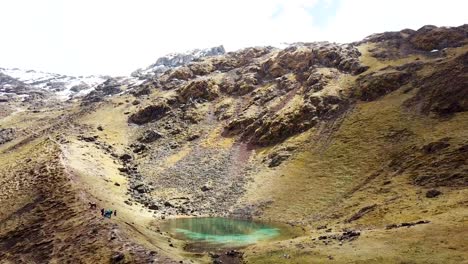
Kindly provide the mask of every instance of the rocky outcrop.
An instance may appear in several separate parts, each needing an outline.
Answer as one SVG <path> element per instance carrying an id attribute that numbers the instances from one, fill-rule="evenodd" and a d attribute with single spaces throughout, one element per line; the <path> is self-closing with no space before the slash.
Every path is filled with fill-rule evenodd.
<path id="1" fill-rule="evenodd" d="M 128 120 L 129 123 L 133 123 L 138 125 L 142 125 L 147 123 L 150 122 L 156 121 L 162 118 L 170 109 L 170 107 L 164 102 L 160 102 L 160 103 L 153 105 L 148 106 L 131 115 Z"/>
<path id="2" fill-rule="evenodd" d="M 418 112 L 425 114 L 433 113 L 442 116 L 447 116 L 452 115 L 458 112 L 463 112 L 468 110 L 468 76 L 467 72 L 468 66 L 468 52 L 448 62 L 438 64 L 433 73 L 426 77 L 416 81 L 414 86 L 419 88 L 417 94 L 412 98 L 406 101 L 405 104 L 408 108 L 412 108 Z"/>
<path id="3" fill-rule="evenodd" d="M 204 57 L 220 55 L 224 54 L 225 50 L 223 46 L 219 46 L 206 49 L 196 49 L 192 51 L 185 53 L 178 53 L 170 54 L 166 56 L 158 58 L 155 64 L 154 64 L 149 67 L 159 66 L 161 65 L 169 67 L 175 67 L 185 65 L 194 60 Z"/>
<path id="4" fill-rule="evenodd" d="M 194 75 L 203 76 L 213 72 L 215 69 L 215 68 L 211 62 L 212 61 L 206 60 L 200 60 L 202 61 L 193 62 L 188 65 L 188 67 Z"/>
<path id="5" fill-rule="evenodd" d="M 11 128 L 0 128 L 0 145 L 10 141 L 14 139 L 15 134 L 15 130 Z"/>
<path id="6" fill-rule="evenodd" d="M 393 91 L 398 89 L 404 85 L 409 82 L 412 75 L 404 71 L 400 71 L 392 70 L 388 71 L 384 69 L 383 71 L 373 72 L 365 75 L 361 75 L 356 81 L 356 87 L 354 91 L 356 97 L 364 101 L 372 101 L 377 99 Z"/>
<path id="7" fill-rule="evenodd" d="M 390 162 L 389 167 L 400 174 L 405 173 L 409 175 L 412 183 L 419 186 L 429 187 L 448 186 L 457 187 L 468 186 L 468 175 L 467 171 L 468 149 L 468 145 L 450 144 L 450 138 L 444 138 L 419 147 L 415 146 L 410 147 Z M 414 149 L 419 149 L 419 151 L 414 152 Z"/>
<path id="8" fill-rule="evenodd" d="M 260 83 L 258 74 L 253 72 L 248 73 L 241 73 L 241 75 L 237 75 L 236 77 L 228 76 L 223 79 L 219 85 L 221 91 L 227 94 L 240 96 L 245 95 L 253 91 L 257 86 Z"/>
<path id="9" fill-rule="evenodd" d="M 219 91 L 218 93 L 219 88 L 217 84 L 211 80 L 195 80 L 190 82 L 183 87 L 178 91 L 179 101 L 183 103 L 186 103 L 192 100 L 202 99 L 203 100 L 211 101 L 219 96 Z"/>
<path id="10" fill-rule="evenodd" d="M 417 30 L 406 29 L 398 32 L 387 32 L 370 35 L 362 41 L 354 44 L 360 44 L 368 42 L 374 43 L 378 45 L 378 48 L 372 50 L 373 56 L 377 58 L 389 59 L 400 57 L 409 54 L 422 54 L 434 51 L 438 51 L 447 48 L 459 47 L 467 43 L 468 33 L 468 25 L 464 25 L 457 27 L 439 27 L 427 25 Z"/>
<path id="11" fill-rule="evenodd" d="M 265 62 L 262 67 L 266 75 L 275 78 L 279 77 L 291 72 L 296 73 L 301 73 L 306 71 L 310 68 L 319 66 L 332 67 L 336 68 L 342 71 L 357 74 L 364 72 L 368 68 L 359 62 L 360 52 L 352 45 L 341 45 L 325 42 L 319 42 L 315 43 L 296 44 L 285 49 L 279 52 L 277 56 Z"/>
<path id="12" fill-rule="evenodd" d="M 318 122 L 336 117 L 345 111 L 349 104 L 344 100 L 338 97 L 333 96 L 321 97 L 314 97 L 316 96 L 307 98 L 305 102 L 297 108 L 282 115 L 275 115 L 261 123 L 260 127 L 255 130 L 252 142 L 259 145 L 268 145 L 282 141 L 288 137 L 304 131 L 316 125 Z"/>
<path id="13" fill-rule="evenodd" d="M 289 159 L 292 155 L 292 151 L 296 149 L 296 147 L 290 146 L 276 150 L 273 150 L 263 161 L 267 163 L 270 168 L 276 167 L 280 165 L 285 161 Z"/>
<path id="14" fill-rule="evenodd" d="M 203 58 L 225 54 L 225 50 L 222 45 L 220 46 L 214 47 L 206 49 L 197 49 L 183 53 L 174 53 L 158 58 L 156 62 L 148 67 L 144 69 L 139 69 L 133 72 L 131 75 L 136 78 L 140 78 L 149 79 L 156 76 L 157 77 L 171 69 L 187 65 L 192 62 L 203 59 Z M 189 70 L 195 70 L 197 75 L 205 70 L 207 68 L 201 67 L 199 72 L 197 70 L 197 66 L 194 67 Z"/>
<path id="15" fill-rule="evenodd" d="M 248 116 L 240 114 L 238 117 L 233 119 L 224 127 L 224 132 L 222 133 L 226 136 L 235 135 L 243 133 L 256 121 L 261 119 L 261 117 L 266 113 L 260 113 L 257 115 Z"/>
<path id="16" fill-rule="evenodd" d="M 374 204 L 373 205 L 362 207 L 359 211 L 354 214 L 349 218 L 345 220 L 346 223 L 350 223 L 357 220 L 361 218 L 365 215 L 373 211 L 374 211 L 377 206 L 378 205 Z"/>
<path id="17" fill-rule="evenodd" d="M 194 77 L 194 74 L 188 67 L 184 66 L 175 69 L 169 72 L 168 80 L 176 79 L 181 80 L 188 80 Z"/>
<path id="18" fill-rule="evenodd" d="M 122 91 L 121 88 L 122 83 L 113 78 L 109 78 L 103 83 L 97 86 L 95 90 L 94 90 L 83 98 L 83 105 L 87 105 L 88 104 L 97 102 L 102 101 L 105 96 L 108 96 L 120 93 Z"/>
<path id="19" fill-rule="evenodd" d="M 462 45 L 467 43 L 468 33 L 468 25 L 466 24 L 459 27 L 453 27 L 449 28 L 445 27 L 439 27 L 428 25 L 423 27 L 416 31 L 409 37 L 409 41 L 414 48 L 426 51 L 437 50 L 441 50 L 445 48 L 454 47 L 458 47 Z"/>

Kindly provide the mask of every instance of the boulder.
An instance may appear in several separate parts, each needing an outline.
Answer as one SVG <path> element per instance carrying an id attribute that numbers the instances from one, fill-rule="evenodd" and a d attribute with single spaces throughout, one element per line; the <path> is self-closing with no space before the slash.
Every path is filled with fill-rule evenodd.
<path id="1" fill-rule="evenodd" d="M 193 141 L 201 137 L 200 136 L 200 135 L 196 133 L 194 134 L 192 134 L 187 137 L 187 141 Z"/>
<path id="2" fill-rule="evenodd" d="M 146 193 L 147 191 L 147 190 L 146 186 L 142 183 L 136 183 L 138 184 L 134 185 L 133 190 L 137 191 L 139 193 Z"/>
<path id="3" fill-rule="evenodd" d="M 173 204 L 169 201 L 165 201 L 164 204 L 165 207 L 175 207 L 174 204 Z"/>
<path id="4" fill-rule="evenodd" d="M 288 159 L 291 155 L 289 152 L 281 151 L 277 151 L 279 152 L 270 153 L 272 154 L 268 155 L 268 167 L 272 168 L 275 167 L 279 166 L 282 162 Z"/>
<path id="5" fill-rule="evenodd" d="M 86 142 L 96 142 L 96 141 L 98 137 L 97 135 L 93 136 L 84 136 L 80 135 L 79 137 L 78 135 L 78 139 Z"/>
<path id="6" fill-rule="evenodd" d="M 430 189 L 432 190 L 428 190 L 426 193 L 426 197 L 429 198 L 434 198 L 442 194 L 442 192 L 438 190 L 434 189 Z"/>
<path id="7" fill-rule="evenodd" d="M 133 147 L 133 152 L 139 154 L 144 152 L 148 149 L 146 145 L 142 144 L 131 144 L 131 147 Z"/>
<path id="8" fill-rule="evenodd" d="M 171 142 L 170 141 L 169 146 L 171 149 L 175 149 L 179 147 L 179 144 L 176 142 Z"/>
<path id="9" fill-rule="evenodd" d="M 15 132 L 13 128 L 0 128 L 0 145 L 10 141 L 14 139 L 14 132 Z"/>
<path id="10" fill-rule="evenodd" d="M 204 192 L 209 191 L 213 188 L 211 186 L 207 185 L 203 185 L 201 188 L 201 190 Z"/>
<path id="11" fill-rule="evenodd" d="M 123 154 L 119 157 L 122 161 L 126 162 L 130 161 L 132 158 L 132 156 L 128 154 Z"/>
<path id="12" fill-rule="evenodd" d="M 114 263 L 121 263 L 123 262 L 125 258 L 125 254 L 121 252 L 114 252 L 111 257 L 111 261 L 109 262 Z"/>
<path id="13" fill-rule="evenodd" d="M 151 203 L 148 207 L 149 209 L 154 210 L 159 210 L 159 205 L 155 204 L 154 202 L 152 205 Z"/>
<path id="14" fill-rule="evenodd" d="M 428 154 L 437 152 L 438 151 L 446 148 L 450 146 L 450 144 L 444 139 L 442 139 L 442 140 L 434 142 L 432 142 L 424 146 L 423 146 L 422 150 L 426 153 Z"/>

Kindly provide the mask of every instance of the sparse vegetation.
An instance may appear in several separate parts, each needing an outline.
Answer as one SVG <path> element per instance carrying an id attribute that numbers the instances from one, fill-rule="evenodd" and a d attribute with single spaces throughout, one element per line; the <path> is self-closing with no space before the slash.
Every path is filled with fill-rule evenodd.
<path id="1" fill-rule="evenodd" d="M 404 263 L 462 263 L 468 259 L 467 226 L 468 168 L 468 114 L 466 110 L 466 57 L 468 46 L 458 36 L 467 29 L 463 26 L 446 31 L 438 27 L 434 45 L 427 30 L 374 35 L 365 41 L 344 46 L 328 43 L 297 44 L 284 50 L 269 48 L 251 48 L 220 56 L 200 58 L 183 67 L 152 77 L 138 87 L 117 87 L 123 93 L 95 98 L 83 105 L 80 100 L 59 103 L 45 100 L 42 104 L 14 101 L 0 102 L 0 133 L 5 140 L 0 140 L 0 262 L 11 263 L 19 262 L 146 263 L 157 258 L 162 264 L 189 260 L 198 263 L 209 263 L 213 254 L 184 252 L 185 243 L 160 230 L 161 221 L 169 217 L 216 216 L 239 217 L 278 222 L 301 230 L 280 241 L 267 241 L 241 249 L 245 263 Z M 108 221 L 88 207 L 88 202 L 96 203 L 99 208 L 114 208 L 120 213 Z M 433 54 L 426 50 L 435 45 L 445 52 Z M 440 41 L 440 37 L 455 32 L 455 36 L 447 42 Z"/>

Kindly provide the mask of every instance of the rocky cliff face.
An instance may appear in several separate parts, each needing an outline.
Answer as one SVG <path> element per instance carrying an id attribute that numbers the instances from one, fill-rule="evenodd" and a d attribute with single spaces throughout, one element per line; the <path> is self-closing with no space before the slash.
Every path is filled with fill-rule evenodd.
<path id="1" fill-rule="evenodd" d="M 124 261 L 139 263 L 158 258 L 164 263 L 185 258 L 201 259 L 182 252 L 184 245 L 160 231 L 158 225 L 163 218 L 178 216 L 228 216 L 278 221 L 303 228 L 304 234 L 292 239 L 243 248 L 245 259 L 250 263 L 296 262 L 300 263 L 325 262 L 333 259 L 340 263 L 381 261 L 390 263 L 407 262 L 458 263 L 468 257 L 464 248 L 466 233 L 466 198 L 468 194 L 467 134 L 468 116 L 467 25 L 451 28 L 427 26 L 420 29 L 376 34 L 356 43 L 338 44 L 325 42 L 293 44 L 286 48 L 256 47 L 225 53 L 223 47 L 160 59 L 148 69 L 149 75 L 141 71 L 132 77 L 110 78 L 95 86 L 89 94 L 67 105 L 38 105 L 33 109 L 28 108 L 31 101 L 20 102 L 0 99 L 0 157 L 8 162 L 0 164 L 0 197 L 5 206 L 0 212 L 0 220 L 9 224 L 0 231 L 0 258 L 11 260 L 21 258 L 62 262 L 75 256 L 76 262 Z M 32 84 L 1 71 L 0 79 L 4 87 L 37 98 L 48 98 L 43 89 L 30 90 Z M 119 213 L 111 222 L 99 222 L 99 215 L 87 208 L 87 202 L 97 202 L 99 207 L 116 207 Z M 24 248 L 19 241 L 29 230 L 34 232 L 34 246 Z M 38 231 L 62 229 L 57 238 Z M 34 253 L 35 247 L 47 250 L 48 255 Z M 85 252 L 91 249 L 101 253 L 92 255 Z M 27 224 L 18 226 L 22 215 Z M 55 246 L 65 253 L 54 253 Z"/>

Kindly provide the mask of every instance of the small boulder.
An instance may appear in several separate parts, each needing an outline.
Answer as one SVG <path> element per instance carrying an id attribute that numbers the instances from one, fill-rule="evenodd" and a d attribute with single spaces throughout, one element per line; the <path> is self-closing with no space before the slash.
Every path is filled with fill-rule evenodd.
<path id="1" fill-rule="evenodd" d="M 97 140 L 98 136 L 78 136 L 78 139 L 86 142 L 95 142 Z"/>
<path id="2" fill-rule="evenodd" d="M 187 141 L 192 141 L 197 139 L 201 136 L 198 134 L 193 134 L 187 137 Z"/>
<path id="3" fill-rule="evenodd" d="M 434 198 L 442 194 L 442 192 L 438 190 L 434 189 L 432 189 L 426 192 L 426 197 L 429 198 Z"/>
<path id="4" fill-rule="evenodd" d="M 121 252 L 114 252 L 112 256 L 111 257 L 111 263 L 118 263 L 122 262 L 125 258 L 125 254 Z"/>
<path id="5" fill-rule="evenodd" d="M 450 144 L 445 141 L 449 140 L 445 138 L 439 141 L 433 142 L 432 142 L 424 146 L 422 149 L 425 153 L 429 154 L 434 153 L 442 149 L 446 148 L 450 146 Z"/>
<path id="6" fill-rule="evenodd" d="M 153 142 L 158 139 L 163 137 L 163 135 L 156 131 L 152 130 L 148 130 L 144 132 L 142 136 L 137 139 L 139 141 L 143 143 L 149 143 Z"/>
<path id="7" fill-rule="evenodd" d="M 143 144 L 132 144 L 133 150 L 133 152 L 139 154 L 145 152 L 147 150 L 147 146 Z"/>
<path id="8" fill-rule="evenodd" d="M 204 192 L 208 191 L 212 189 L 212 187 L 207 185 L 203 185 L 201 188 L 202 191 Z"/>
<path id="9" fill-rule="evenodd" d="M 167 201 L 165 201 L 164 204 L 164 206 L 169 207 L 174 207 L 174 206 L 171 202 Z"/>
<path id="10" fill-rule="evenodd" d="M 14 139 L 14 129 L 10 128 L 4 128 L 6 129 L 0 128 L 0 145 L 10 141 Z"/>
<path id="11" fill-rule="evenodd" d="M 159 208 L 159 206 L 157 204 L 153 203 L 154 204 L 150 204 L 148 207 L 149 209 L 154 210 L 158 210 Z"/>
<path id="12" fill-rule="evenodd" d="M 277 151 L 279 152 L 270 153 L 272 154 L 268 155 L 269 162 L 268 163 L 268 167 L 272 168 L 275 167 L 279 166 L 282 162 L 288 159 L 291 155 L 291 154 L 285 151 Z"/>
<path id="13" fill-rule="evenodd" d="M 118 169 L 120 172 L 127 173 L 129 172 L 129 168 L 127 167 L 119 167 Z"/>
<path id="14" fill-rule="evenodd" d="M 179 147 L 179 146 L 176 142 L 173 142 L 169 143 L 169 147 L 172 149 L 175 149 Z"/>
<path id="15" fill-rule="evenodd" d="M 128 154 L 124 154 L 119 157 L 122 161 L 127 162 L 131 160 L 132 158 L 132 156 Z"/>
<path id="16" fill-rule="evenodd" d="M 140 193 L 146 193 L 147 190 L 145 186 L 143 185 L 139 185 L 141 186 L 135 187 L 135 190 Z"/>

